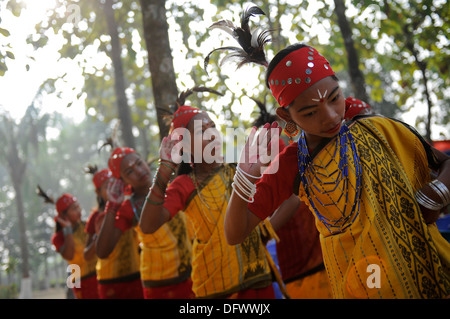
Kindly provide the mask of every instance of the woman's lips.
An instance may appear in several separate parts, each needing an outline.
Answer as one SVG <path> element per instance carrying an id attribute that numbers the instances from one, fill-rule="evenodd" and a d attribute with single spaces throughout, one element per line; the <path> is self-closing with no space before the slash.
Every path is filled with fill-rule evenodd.
<path id="1" fill-rule="evenodd" d="M 331 134 L 333 134 L 338 132 L 340 130 L 341 126 L 342 123 L 340 121 L 336 126 L 329 130 L 324 133 Z"/>

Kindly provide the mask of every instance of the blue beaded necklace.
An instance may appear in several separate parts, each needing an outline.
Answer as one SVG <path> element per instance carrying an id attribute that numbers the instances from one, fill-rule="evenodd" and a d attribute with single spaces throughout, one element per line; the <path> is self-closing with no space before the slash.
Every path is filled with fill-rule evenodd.
<path id="1" fill-rule="evenodd" d="M 343 124 L 336 139 L 336 148 L 331 160 L 325 166 L 313 165 L 306 142 L 305 134 L 303 131 L 298 141 L 298 162 L 300 177 L 308 199 L 317 217 L 331 233 L 339 233 L 353 222 L 358 215 L 360 206 L 361 170 L 361 166 L 359 157 L 353 137 L 347 126 Z M 336 205 L 336 202 L 328 203 L 323 203 L 314 193 L 327 194 L 336 191 L 340 184 L 342 187 L 342 193 L 339 197 L 338 202 L 345 196 L 345 204 L 342 216 L 336 220 L 331 220 L 322 215 L 316 207 L 312 199 L 312 195 L 323 207 Z M 355 197 L 349 214 L 345 214 L 349 202 L 348 195 L 349 184 L 348 169 L 348 145 L 350 145 L 355 165 L 356 182 L 355 189 Z M 329 174 L 323 174 L 315 169 L 326 169 L 331 163 L 335 157 L 339 148 L 339 159 L 338 168 Z M 319 189 L 313 180 L 317 180 L 319 185 L 336 184 L 332 190 L 326 191 Z M 322 182 L 320 176 L 329 177 L 338 174 L 334 182 Z M 354 216 L 353 220 L 343 228 L 339 225 L 345 225 L 352 216 Z"/>

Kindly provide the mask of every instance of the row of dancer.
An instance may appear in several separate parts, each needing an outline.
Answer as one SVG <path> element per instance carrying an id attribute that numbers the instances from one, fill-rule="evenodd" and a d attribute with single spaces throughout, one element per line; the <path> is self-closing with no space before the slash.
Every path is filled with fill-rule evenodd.
<path id="1" fill-rule="evenodd" d="M 184 163 L 178 167 L 171 161 L 166 159 L 168 150 L 162 143 L 160 165 L 153 181 L 149 165 L 132 148 L 116 147 L 109 158 L 109 168 L 99 171 L 91 170 L 98 200 L 98 207 L 90 216 L 86 224 L 81 222 L 81 209 L 75 197 L 68 194 L 61 196 L 56 203 L 58 214 L 57 222 L 61 225 L 53 237 L 52 242 L 69 264 L 79 264 L 82 270 L 80 288 L 74 287 L 77 298 L 94 298 L 96 289 L 100 298 L 148 298 L 152 299 L 171 298 L 274 298 L 272 282 L 277 279 L 282 286 L 292 281 L 296 283 L 292 290 L 288 284 L 285 297 L 306 298 L 330 298 L 331 294 L 322 261 L 317 232 L 314 228 L 311 216 L 304 213 L 305 205 L 299 209 L 297 203 L 283 205 L 285 211 L 296 210 L 298 216 L 304 223 L 295 223 L 301 227 L 279 232 L 280 237 L 290 234 L 292 241 L 283 240 L 278 246 L 283 279 L 276 277 L 277 269 L 265 245 L 272 224 L 266 223 L 252 232 L 242 244 L 230 246 L 226 241 L 223 226 L 225 213 L 232 190 L 231 186 L 236 166 L 217 163 Z M 172 129 L 184 127 L 194 135 L 194 119 L 202 121 L 202 130 L 215 127 L 214 123 L 204 111 L 182 104 L 173 115 Z M 170 219 L 156 230 L 143 232 L 139 225 L 141 208 L 145 202 L 156 204 L 159 208 L 172 212 Z M 150 189 L 161 191 L 160 198 L 164 197 L 164 203 L 156 203 L 147 198 Z M 281 252 L 296 244 L 295 258 Z M 166 190 L 170 177 L 175 171 L 177 176 Z M 206 140 L 202 147 L 202 153 L 210 142 Z M 316 278 L 308 283 L 305 278 Z M 292 236 L 293 232 L 299 234 L 298 238 Z"/>
<path id="2" fill-rule="evenodd" d="M 269 63 L 264 54 L 265 37 L 258 37 L 258 41 L 251 41 L 240 56 L 247 62 L 256 62 L 267 67 L 266 84 L 279 105 L 275 113 L 286 123 L 285 132 L 294 136 L 299 127 L 302 131 L 297 142 L 285 147 L 265 171 L 259 158 L 250 162 L 246 156 L 271 147 L 282 131 L 276 122 L 264 125 L 258 136 L 256 126 L 250 133 L 238 165 L 203 161 L 194 164 L 195 152 L 188 154 L 188 160 L 180 163 L 172 158 L 172 151 L 179 141 L 168 135 L 161 143 L 159 166 L 151 181 L 149 168 L 134 150 L 127 148 L 115 149 L 109 162 L 115 181 L 108 184 L 104 217 L 95 242 L 97 257 L 106 258 L 128 229 L 137 230 L 141 245 L 140 273 L 145 297 L 158 298 L 188 291 L 184 297 L 207 298 L 274 298 L 272 283 L 278 273 L 265 247 L 264 234 L 276 234 L 304 204 L 313 218 L 319 241 L 327 282 L 334 298 L 442 298 L 450 296 L 450 246 L 437 229 L 435 222 L 450 203 L 450 157 L 429 145 L 412 127 L 402 122 L 377 115 L 346 118 L 347 110 L 364 103 L 350 97 L 344 97 L 337 77 L 327 60 L 316 49 L 304 44 L 294 44 L 279 52 Z M 215 128 L 215 124 L 206 112 L 182 103 L 173 115 L 172 129 L 184 128 L 193 136 Z M 270 128 L 279 134 L 267 139 L 260 139 Z M 132 194 L 124 195 L 124 183 L 132 186 Z M 163 252 L 158 240 L 173 245 Z M 201 159 L 204 150 L 212 141 L 203 139 Z M 201 123 L 199 130 L 194 124 L 195 119 Z M 259 12 L 252 8 L 248 17 Z M 313 284 L 301 278 L 299 282 Z M 377 276 L 370 277 L 372 269 Z M 183 275 L 190 273 L 183 282 Z"/>

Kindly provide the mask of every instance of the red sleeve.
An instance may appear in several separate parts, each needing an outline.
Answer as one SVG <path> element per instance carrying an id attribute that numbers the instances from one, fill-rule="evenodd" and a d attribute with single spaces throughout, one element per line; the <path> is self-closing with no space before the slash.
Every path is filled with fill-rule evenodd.
<path id="1" fill-rule="evenodd" d="M 58 232 L 53 234 L 51 240 L 52 243 L 55 247 L 58 252 L 59 252 L 60 248 L 64 245 L 64 236 L 62 231 L 58 231 Z"/>
<path id="2" fill-rule="evenodd" d="M 89 217 L 86 223 L 85 230 L 85 232 L 92 235 L 95 234 L 95 225 L 97 218 L 99 214 L 98 210 L 95 210 Z"/>
<path id="3" fill-rule="evenodd" d="M 186 207 L 186 204 L 188 200 L 190 195 L 195 191 L 195 187 L 191 179 L 188 175 L 181 175 L 176 177 L 168 187 L 166 193 L 165 201 L 163 205 L 170 213 L 172 217 L 176 215 L 179 211 L 183 211 Z"/>
<path id="4" fill-rule="evenodd" d="M 249 204 L 248 209 L 262 220 L 273 214 L 274 211 L 287 199 L 293 194 L 294 183 L 298 172 L 297 145 L 296 143 L 292 143 L 283 150 L 273 161 L 262 177 L 257 183 L 257 191 L 254 197 L 254 202 Z"/>
<path id="5" fill-rule="evenodd" d="M 134 214 L 132 206 L 130 201 L 129 200 L 125 200 L 122 204 L 118 211 L 116 216 L 115 227 L 120 229 L 123 232 L 133 227 L 133 222 Z"/>

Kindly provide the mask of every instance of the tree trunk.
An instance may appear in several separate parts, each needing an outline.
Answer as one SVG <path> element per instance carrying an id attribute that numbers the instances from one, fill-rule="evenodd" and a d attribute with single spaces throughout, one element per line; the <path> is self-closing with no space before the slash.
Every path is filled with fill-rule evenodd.
<path id="1" fill-rule="evenodd" d="M 427 110 L 428 114 L 427 119 L 425 125 L 426 126 L 425 139 L 429 142 L 431 142 L 431 120 L 432 116 L 431 111 L 433 105 L 432 104 L 429 90 L 428 89 L 428 78 L 426 73 L 427 65 L 426 61 L 422 61 L 419 57 L 419 53 L 415 47 L 413 37 L 413 30 L 417 29 L 413 26 L 407 24 L 403 26 L 403 30 L 406 38 L 405 47 L 410 51 L 414 58 L 417 66 L 420 69 L 422 76 L 424 88 L 424 93 L 427 104 Z"/>
<path id="2" fill-rule="evenodd" d="M 125 92 L 125 82 L 121 54 L 121 49 L 117 23 L 114 16 L 113 1 L 111 0 L 105 0 L 103 7 L 107 21 L 109 34 L 111 37 L 111 55 L 114 71 L 114 83 L 116 98 L 117 100 L 118 114 L 121 124 L 123 139 L 126 145 L 124 146 L 135 148 L 135 140 L 132 131 L 133 124 L 132 121 L 130 108 L 128 104 Z"/>
<path id="3" fill-rule="evenodd" d="M 22 276 L 20 294 L 20 299 L 29 299 L 32 297 L 31 282 L 29 264 L 28 242 L 27 239 L 25 217 L 23 203 L 23 198 L 21 186 L 21 180 L 17 181 L 13 181 L 13 185 L 16 195 L 15 201 L 16 201 L 18 217 L 19 224 L 20 242 L 20 246 L 22 262 Z M 20 164 L 10 169 L 20 169 L 23 163 L 19 163 Z M 24 173 L 25 170 L 23 168 L 22 172 L 18 172 L 13 175 Z"/>
<path id="4" fill-rule="evenodd" d="M 343 0 L 334 0 L 335 6 L 335 13 L 338 19 L 338 25 L 339 25 L 346 49 L 349 68 L 349 72 L 353 93 L 356 98 L 366 102 L 370 103 L 369 97 L 366 91 L 365 85 L 365 81 L 364 76 L 359 68 L 359 58 L 357 52 L 355 48 L 350 25 L 345 14 L 345 4 Z"/>
<path id="5" fill-rule="evenodd" d="M 9 173 L 15 193 L 15 200 L 17 208 L 20 242 L 20 247 L 22 263 L 21 267 L 22 271 L 22 279 L 20 296 L 24 298 L 31 298 L 31 282 L 29 264 L 29 257 L 24 208 L 23 203 L 22 186 L 26 168 L 26 162 L 20 159 L 17 147 L 18 143 L 11 128 L 11 137 L 9 142 L 7 145 L 7 154 L 6 152 Z"/>
<path id="6" fill-rule="evenodd" d="M 162 116 L 167 114 L 170 105 L 175 103 L 178 93 L 175 74 L 168 33 L 168 26 L 166 16 L 165 0 L 140 0 L 143 18 L 144 36 L 147 48 L 149 67 L 151 74 L 153 94 L 160 132 L 160 140 L 168 134 L 170 127 L 164 121 Z"/>

